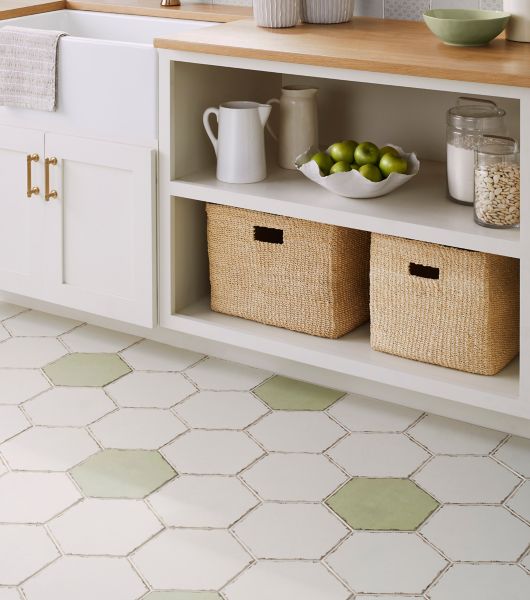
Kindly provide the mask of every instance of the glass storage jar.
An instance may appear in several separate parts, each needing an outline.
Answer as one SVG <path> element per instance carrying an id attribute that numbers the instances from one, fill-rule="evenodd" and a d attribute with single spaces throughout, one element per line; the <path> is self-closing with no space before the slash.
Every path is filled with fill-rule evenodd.
<path id="1" fill-rule="evenodd" d="M 512 138 L 499 136 L 485 136 L 475 152 L 475 196 L 474 200 L 475 214 L 475 221 L 484 227 L 508 229 L 518 227 L 520 223 L 520 162 L 518 142 Z"/>
<path id="2" fill-rule="evenodd" d="M 506 131 L 505 117 L 506 112 L 491 101 L 476 98 L 460 97 L 456 106 L 450 109 L 447 114 L 447 175 L 449 196 L 454 201 L 462 204 L 473 205 L 474 191 L 474 151 L 481 141 L 483 136 L 489 134 L 504 135 Z"/>

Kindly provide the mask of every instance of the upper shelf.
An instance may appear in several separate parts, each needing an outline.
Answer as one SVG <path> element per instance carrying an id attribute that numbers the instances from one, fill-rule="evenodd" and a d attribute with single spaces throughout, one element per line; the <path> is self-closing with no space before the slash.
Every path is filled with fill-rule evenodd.
<path id="1" fill-rule="evenodd" d="M 530 44 L 522 44 L 498 38 L 487 46 L 478 48 L 450 47 L 439 41 L 423 23 L 357 17 L 350 23 L 338 25 L 302 25 L 289 29 L 266 29 L 257 27 L 253 21 L 245 20 L 180 35 L 170 39 L 155 39 L 155 46 L 159 48 L 320 66 L 433 78 L 524 87 L 530 87 Z"/>
<path id="2" fill-rule="evenodd" d="M 359 200 L 343 198 L 329 192 L 307 179 L 300 173 L 273 167 L 265 181 L 254 184 L 228 184 L 218 181 L 213 170 L 208 170 L 171 182 L 170 193 L 175 196 L 233 206 L 392 235 L 513 257 L 520 257 L 519 230 L 487 229 L 474 223 L 472 208 L 456 204 L 448 200 L 446 193 L 446 163 L 423 161 L 419 175 L 407 184 L 387 196 L 369 200 Z"/>

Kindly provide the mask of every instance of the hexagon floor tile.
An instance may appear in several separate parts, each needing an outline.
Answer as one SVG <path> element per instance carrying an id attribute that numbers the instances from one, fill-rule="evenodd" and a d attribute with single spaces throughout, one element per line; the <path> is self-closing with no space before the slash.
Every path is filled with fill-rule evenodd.
<path id="1" fill-rule="evenodd" d="M 275 410 L 306 410 L 319 411 L 327 408 L 344 395 L 342 392 L 295 380 L 279 376 L 275 376 L 255 389 L 254 393 Z"/>
<path id="2" fill-rule="evenodd" d="M 466 456 L 437 456 L 417 472 L 413 479 L 424 489 L 429 492 L 441 502 L 460 503 L 480 503 L 484 504 L 493 503 L 500 503 L 520 484 L 521 480 L 511 472 L 488 457 Z"/>
<path id="3" fill-rule="evenodd" d="M 0 321 L 2 321 L 16 315 L 21 313 L 27 310 L 26 308 L 16 305 L 2 301 L 0 301 Z"/>
<path id="4" fill-rule="evenodd" d="M 523 518 L 530 523 L 530 480 L 527 480 L 506 503 L 511 509 Z"/>
<path id="5" fill-rule="evenodd" d="M 60 554 L 42 526 L 15 524 L 0 524 L 0 585 L 17 585 L 57 558 Z"/>
<path id="6" fill-rule="evenodd" d="M 12 469 L 36 471 L 63 471 L 68 470 L 99 450 L 98 446 L 85 430 L 72 428 L 55 428 L 33 427 L 12 438 L 0 446 L 0 451 Z"/>
<path id="7" fill-rule="evenodd" d="M 116 354 L 97 353 L 76 353 L 68 355 L 45 367 L 44 372 L 55 385 L 62 386 L 97 387 L 106 385 L 125 375 L 131 371 L 127 364 Z"/>
<path id="8" fill-rule="evenodd" d="M 409 434 L 435 454 L 463 454 L 486 455 L 490 452 L 505 438 L 506 434 L 433 415 L 428 415 L 412 428 Z"/>
<path id="9" fill-rule="evenodd" d="M 346 600 L 350 598 L 350 592 L 324 567 L 318 563 L 306 561 L 260 561 L 237 578 L 224 589 L 224 594 L 228 600 Z"/>
<path id="10" fill-rule="evenodd" d="M 53 338 L 37 337 L 31 338 L 11 338 L 0 344 L 0 368 L 35 369 L 41 368 L 65 355 L 66 351 L 65 347 L 57 340 Z"/>
<path id="11" fill-rule="evenodd" d="M 485 565 L 457 564 L 449 569 L 435 586 L 429 591 L 428 598 L 434 600 L 527 600 L 530 596 L 530 576 L 526 575 L 520 568 L 514 565 L 489 564 Z"/>
<path id="12" fill-rule="evenodd" d="M 361 432 L 402 432 L 417 420 L 422 415 L 420 411 L 397 405 L 393 405 L 370 398 L 350 394 L 340 399 L 327 411 L 350 431 Z"/>
<path id="13" fill-rule="evenodd" d="M 138 408 L 155 408 L 168 409 L 197 391 L 195 387 L 179 373 L 164 373 L 135 371 L 106 387 L 106 391 L 113 400 L 121 407 Z"/>
<path id="14" fill-rule="evenodd" d="M 271 376 L 271 373 L 250 367 L 237 364 L 211 357 L 204 360 L 187 370 L 186 373 L 195 384 L 202 390 L 223 390 L 246 391 L 250 390 Z"/>
<path id="15" fill-rule="evenodd" d="M 530 439 L 525 439 L 513 436 L 495 452 L 495 456 L 500 460 L 522 476 L 530 479 Z"/>
<path id="16" fill-rule="evenodd" d="M 87 324 L 59 337 L 67 346 L 71 352 L 92 353 L 114 353 L 124 349 L 139 340 L 139 338 L 120 332 L 116 332 L 103 328 Z"/>
<path id="17" fill-rule="evenodd" d="M 49 390 L 24 404 L 24 409 L 34 425 L 82 427 L 89 424 L 117 408 L 101 388 L 79 388 L 57 387 Z"/>
<path id="18" fill-rule="evenodd" d="M 62 473 L 18 472 L 10 472 L 4 477 L 0 479 L 0 522 L 8 523 L 44 523 L 81 499 L 81 495 L 66 474 Z"/>
<path id="19" fill-rule="evenodd" d="M 121 449 L 137 449 L 156 450 L 187 430 L 182 422 L 169 411 L 153 408 L 144 409 L 140 408 L 125 408 L 114 412 L 104 417 L 89 428 L 103 447 Z"/>
<path id="20" fill-rule="evenodd" d="M 190 427 L 210 429 L 243 429 L 268 412 L 268 408 L 254 396 L 248 392 L 231 391 L 227 392 L 211 391 L 202 391 L 181 402 L 175 407 L 175 411 Z"/>
<path id="21" fill-rule="evenodd" d="M 288 454 L 278 453 L 270 453 L 241 474 L 242 479 L 264 500 L 271 501 L 321 501 L 334 491 L 347 480 L 346 475 L 323 455 L 295 453 Z"/>
<path id="22" fill-rule="evenodd" d="M 362 478 L 354 478 L 326 501 L 330 508 L 347 522 L 355 530 L 376 530 L 415 531 L 440 504 L 411 481 L 407 479 L 382 478 L 378 479 Z"/>
<path id="23" fill-rule="evenodd" d="M 5 587 L 7 588 L 0 588 L 0 600 L 21 600 L 21 598 L 16 588 L 9 588 Z"/>
<path id="24" fill-rule="evenodd" d="M 502 507 L 490 506 L 466 506 L 448 505 L 441 508 L 421 529 L 422 535 L 438 548 L 442 550 L 448 558 L 455 561 L 476 562 L 515 562 L 524 552 L 530 544 L 530 527 L 512 515 Z"/>
<path id="25" fill-rule="evenodd" d="M 49 529 L 63 551 L 68 554 L 125 556 L 152 537 L 162 529 L 162 525 L 154 515 L 143 502 L 136 500 L 108 499 L 97 499 L 93 498 L 85 500 L 54 519 L 49 524 Z"/>
<path id="26" fill-rule="evenodd" d="M 342 539 L 350 532 L 334 515 L 320 504 L 295 504 L 267 503 L 261 505 L 236 524 L 233 530 L 236 535 L 250 550 L 257 559 L 308 559 L 313 560 L 322 558 Z"/>
<path id="27" fill-rule="evenodd" d="M 80 322 L 69 319 L 32 310 L 30 310 L 9 319 L 3 323 L 6 328 L 13 336 L 21 337 L 36 336 L 34 337 L 47 336 L 55 337 L 80 325 Z"/>
<path id="28" fill-rule="evenodd" d="M 166 458 L 180 473 L 191 474 L 211 474 L 234 475 L 260 457 L 263 453 L 260 447 L 243 432 L 235 431 L 214 431 L 192 430 L 184 434 L 162 449 L 162 453 Z"/>
<path id="29" fill-rule="evenodd" d="M 235 477 L 183 475 L 164 486 L 156 492 L 149 496 L 149 503 L 166 524 L 170 526 L 196 528 L 227 528 L 258 504 L 259 500 Z"/>
<path id="30" fill-rule="evenodd" d="M 212 530 L 173 529 L 167 530 L 140 548 L 132 557 L 132 562 L 153 588 L 161 590 L 218 590 L 251 563 L 251 557 L 228 531 Z"/>
<path id="31" fill-rule="evenodd" d="M 19 404 L 50 388 L 50 384 L 39 370 L 23 369 L 15 369 L 12 368 L 0 370 L 0 404 Z"/>
<path id="32" fill-rule="evenodd" d="M 439 554 L 416 535 L 412 533 L 356 532 L 326 559 L 331 568 L 343 578 L 350 587 L 358 592 L 383 594 L 387 593 L 422 594 L 427 587 L 446 566 L 446 562 Z"/>
<path id="33" fill-rule="evenodd" d="M 355 433 L 342 440 L 327 453 L 334 461 L 345 469 L 351 476 L 382 477 L 407 477 L 412 473 L 429 458 L 429 454 L 402 434 L 370 433 Z"/>
<path id="34" fill-rule="evenodd" d="M 10 405 L 4 406 L 0 406 L 0 443 L 5 441 L 28 428 L 30 424 L 18 407 Z"/>
<path id="35" fill-rule="evenodd" d="M 267 415 L 248 429 L 250 434 L 269 451 L 286 452 L 302 452 L 321 453 L 346 434 L 345 430 L 322 412 L 296 411 L 279 411 Z"/>
<path id="36" fill-rule="evenodd" d="M 176 472 L 158 452 L 142 450 L 119 450 L 109 449 L 94 455 L 71 471 L 72 476 L 87 497 L 114 498 L 143 498 L 176 476 Z"/>
<path id="37" fill-rule="evenodd" d="M 221 596 L 216 592 L 185 591 L 152 591 L 143 600 L 222 600 Z"/>
<path id="38" fill-rule="evenodd" d="M 127 561 L 122 558 L 63 556 L 57 561 L 33 577 L 21 587 L 27 600 L 88 600 L 102 599 L 123 600 L 136 600 L 144 594 L 147 590 L 143 583 Z"/>
<path id="39" fill-rule="evenodd" d="M 133 369 L 143 371 L 181 371 L 199 361 L 204 356 L 194 352 L 173 347 L 148 340 L 143 340 L 120 353 L 123 357 Z"/>

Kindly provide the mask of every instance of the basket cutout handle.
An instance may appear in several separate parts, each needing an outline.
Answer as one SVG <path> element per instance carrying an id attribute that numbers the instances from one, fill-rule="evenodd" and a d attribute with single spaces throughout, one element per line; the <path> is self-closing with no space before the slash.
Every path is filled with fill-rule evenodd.
<path id="1" fill-rule="evenodd" d="M 439 280 L 440 276 L 440 269 L 438 268 L 414 263 L 410 262 L 409 265 L 409 274 L 412 276 L 422 278 L 424 279 Z"/>
<path id="2" fill-rule="evenodd" d="M 254 240 L 256 241 L 273 244 L 283 244 L 283 231 L 284 230 L 280 229 L 258 226 L 254 226 Z"/>

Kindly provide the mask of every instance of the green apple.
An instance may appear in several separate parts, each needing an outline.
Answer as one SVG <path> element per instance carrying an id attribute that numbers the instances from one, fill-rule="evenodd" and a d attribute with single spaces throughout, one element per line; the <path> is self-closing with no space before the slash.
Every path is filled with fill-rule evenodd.
<path id="1" fill-rule="evenodd" d="M 374 144 L 370 142 L 363 142 L 357 146 L 354 154 L 354 158 L 356 163 L 361 166 L 370 164 L 373 165 L 378 165 L 380 155 L 378 147 Z"/>
<path id="2" fill-rule="evenodd" d="M 384 147 L 380 149 L 380 156 L 382 157 L 386 154 L 391 154 L 396 157 L 399 157 L 400 155 L 399 151 L 395 148 L 391 146 L 384 146 Z"/>
<path id="3" fill-rule="evenodd" d="M 360 167 L 355 163 L 353 163 L 350 165 L 352 170 L 354 170 L 359 171 Z"/>
<path id="4" fill-rule="evenodd" d="M 330 174 L 332 174 L 342 172 L 348 172 L 352 170 L 352 167 L 348 162 L 344 161 L 339 161 L 334 164 L 330 170 Z"/>
<path id="5" fill-rule="evenodd" d="M 354 162 L 354 155 L 357 144 L 354 140 L 346 140 L 345 141 L 334 143 L 328 150 L 329 153 L 333 160 L 337 162 L 345 162 L 350 163 Z"/>
<path id="6" fill-rule="evenodd" d="M 379 167 L 384 177 L 388 177 L 391 173 L 395 173 L 406 174 L 408 169 L 408 163 L 406 159 L 398 156 L 397 157 L 390 153 L 386 153 L 380 160 Z"/>
<path id="7" fill-rule="evenodd" d="M 373 164 L 366 164 L 361 166 L 359 170 L 362 175 L 367 179 L 373 182 L 378 182 L 382 181 L 383 177 L 381 172 L 377 166 Z"/>
<path id="8" fill-rule="evenodd" d="M 311 160 L 316 162 L 319 167 L 321 172 L 326 176 L 328 175 L 334 163 L 333 159 L 329 155 L 324 152 L 318 152 L 311 157 Z"/>

